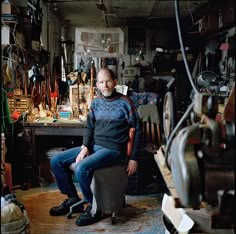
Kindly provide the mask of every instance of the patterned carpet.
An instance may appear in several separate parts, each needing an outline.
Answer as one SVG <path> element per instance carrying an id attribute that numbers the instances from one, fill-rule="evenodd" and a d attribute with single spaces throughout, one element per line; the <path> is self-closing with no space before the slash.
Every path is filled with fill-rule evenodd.
<path id="1" fill-rule="evenodd" d="M 28 212 L 30 220 L 30 234 L 69 234 L 80 233 L 82 234 L 91 233 L 95 234 L 100 233 L 130 233 L 137 234 L 135 233 L 146 234 L 165 234 L 165 228 L 162 219 L 161 203 L 163 194 L 139 196 L 134 196 L 126 195 L 126 201 L 127 205 L 117 216 L 117 223 L 114 225 L 111 224 L 111 218 L 108 217 L 95 224 L 84 227 L 79 227 L 75 225 L 75 221 L 78 214 L 73 214 L 74 218 L 68 220 L 66 216 L 60 217 L 51 217 L 48 212 L 51 207 L 57 205 L 65 199 L 65 196 L 61 194 L 57 189 L 56 191 L 42 192 L 26 195 L 21 200 Z"/>

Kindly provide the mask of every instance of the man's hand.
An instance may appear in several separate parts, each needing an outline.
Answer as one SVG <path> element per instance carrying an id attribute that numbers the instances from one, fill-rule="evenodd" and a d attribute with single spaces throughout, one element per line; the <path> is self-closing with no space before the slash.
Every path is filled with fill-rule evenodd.
<path id="1" fill-rule="evenodd" d="M 79 162 L 89 155 L 89 151 L 87 147 L 85 146 L 84 146 L 76 158 L 76 162 L 74 163 L 78 163 Z"/>
<path id="2" fill-rule="evenodd" d="M 138 164 L 137 161 L 133 160 L 129 160 L 128 165 L 126 171 L 128 172 L 128 176 L 129 176 L 136 172 Z"/>

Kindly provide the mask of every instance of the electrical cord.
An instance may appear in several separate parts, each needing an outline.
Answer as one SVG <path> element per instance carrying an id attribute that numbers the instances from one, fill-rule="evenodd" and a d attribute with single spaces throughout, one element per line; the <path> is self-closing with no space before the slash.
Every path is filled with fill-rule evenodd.
<path id="1" fill-rule="evenodd" d="M 180 25 L 179 18 L 179 1 L 177 0 L 175 0 L 175 12 L 177 28 L 181 50 L 184 62 L 185 67 L 188 77 L 189 80 L 193 89 L 196 93 L 200 93 L 199 92 L 195 86 L 194 81 L 193 83 L 192 77 L 189 70 L 189 66 L 188 65 L 186 56 L 182 38 Z"/>
<path id="2" fill-rule="evenodd" d="M 193 101 L 188 107 L 188 108 L 184 114 L 175 127 L 170 136 L 168 139 L 165 151 L 165 162 L 169 170 L 171 171 L 171 168 L 168 162 L 168 155 L 171 143 L 177 131 L 181 125 L 187 117 L 192 110 L 194 105 Z"/>
<path id="3" fill-rule="evenodd" d="M 194 83 L 191 75 L 189 70 L 189 66 L 188 65 L 182 38 L 180 25 L 179 16 L 179 1 L 177 0 L 175 0 L 175 12 L 177 28 L 180 45 L 185 67 L 187 74 L 188 78 L 193 89 L 195 93 L 199 93 Z M 168 155 L 172 141 L 177 131 L 181 125 L 193 109 L 194 103 L 192 102 L 188 107 L 186 111 L 173 130 L 169 138 L 168 139 L 165 152 L 165 162 L 169 170 L 171 171 L 171 168 L 168 161 Z"/>
<path id="4" fill-rule="evenodd" d="M 193 17 L 190 6 L 190 0 L 188 0 L 188 7 L 189 13 L 191 17 L 192 23 L 193 25 L 197 25 L 199 22 L 199 20 L 195 22 L 194 21 Z"/>

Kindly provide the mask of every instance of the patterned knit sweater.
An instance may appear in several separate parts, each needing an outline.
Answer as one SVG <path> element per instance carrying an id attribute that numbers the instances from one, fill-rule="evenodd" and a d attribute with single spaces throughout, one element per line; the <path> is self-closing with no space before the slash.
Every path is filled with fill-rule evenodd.
<path id="1" fill-rule="evenodd" d="M 87 129 L 84 135 L 82 144 L 90 148 L 94 144 L 99 145 L 111 149 L 118 150 L 126 152 L 126 148 L 128 139 L 128 132 L 131 127 L 135 128 L 135 138 L 132 152 L 131 157 L 132 160 L 136 160 L 137 152 L 139 144 L 140 146 L 141 134 L 141 129 L 140 120 L 135 106 L 130 98 L 115 91 L 110 97 L 99 96 L 92 101 L 87 119 Z"/>

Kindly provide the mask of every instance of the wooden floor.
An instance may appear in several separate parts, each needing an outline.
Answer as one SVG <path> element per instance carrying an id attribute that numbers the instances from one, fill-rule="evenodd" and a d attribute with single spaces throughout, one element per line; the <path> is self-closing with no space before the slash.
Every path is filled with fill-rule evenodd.
<path id="1" fill-rule="evenodd" d="M 161 209 L 161 205 L 163 194 L 133 195 L 126 195 L 126 206 L 117 216 L 117 223 L 114 225 L 111 224 L 111 217 L 106 218 L 95 224 L 85 227 L 79 227 L 75 225 L 75 221 L 79 214 L 74 214 L 72 219 L 67 219 L 66 216 L 58 217 L 51 217 L 48 212 L 51 207 L 59 204 L 66 198 L 58 190 L 56 184 L 52 183 L 44 187 L 33 188 L 25 191 L 18 189 L 16 192 L 17 199 L 23 203 L 29 215 L 30 221 L 30 234 L 64 234 L 71 233 L 69 234 L 80 233 L 127 233 L 158 234 L 165 234 L 165 227 L 163 223 L 163 215 Z M 77 187 L 79 191 L 78 185 Z"/>

